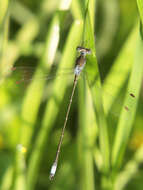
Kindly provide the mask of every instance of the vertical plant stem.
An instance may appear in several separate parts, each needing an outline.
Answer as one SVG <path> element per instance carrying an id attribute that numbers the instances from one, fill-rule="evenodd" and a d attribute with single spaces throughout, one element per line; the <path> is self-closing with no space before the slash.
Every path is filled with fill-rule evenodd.
<path id="1" fill-rule="evenodd" d="M 78 145 L 79 153 L 78 160 L 78 165 L 80 176 L 79 180 L 80 182 L 80 188 L 78 189 L 86 190 L 91 189 L 89 190 L 94 190 L 95 188 L 94 183 L 95 185 L 94 176 L 94 171 L 93 156 L 92 152 L 94 143 L 95 135 L 95 129 L 94 120 L 95 122 L 94 116 L 94 112 L 91 99 L 91 95 L 89 90 L 87 82 L 84 80 L 79 80 L 79 86 L 78 90 L 79 98 L 79 105 L 78 103 L 79 111 L 79 120 L 78 141 Z"/>
<path id="2" fill-rule="evenodd" d="M 114 170 L 115 170 L 120 167 L 127 144 L 129 137 L 130 134 L 132 129 L 135 116 L 137 105 L 139 97 L 139 93 L 140 91 L 143 73 L 143 63 L 142 65 L 143 59 L 143 53 L 142 55 L 143 49 L 143 41 L 141 37 L 141 35 L 138 36 L 136 51 L 135 54 L 133 67 L 131 73 L 127 91 L 126 94 L 125 100 L 123 106 L 126 106 L 125 105 L 129 107 L 129 111 L 125 110 L 124 107 L 122 109 L 117 128 L 116 137 L 115 135 L 115 140 L 113 148 L 112 157 L 112 166 Z M 134 94 L 135 98 L 134 98 L 128 94 L 130 93 Z"/>

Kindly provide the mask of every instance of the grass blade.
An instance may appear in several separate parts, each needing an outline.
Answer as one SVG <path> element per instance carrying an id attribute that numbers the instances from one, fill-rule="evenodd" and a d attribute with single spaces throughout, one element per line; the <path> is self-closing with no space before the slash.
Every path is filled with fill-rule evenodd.
<path id="1" fill-rule="evenodd" d="M 78 140 L 78 165 L 80 177 L 79 180 L 80 185 L 80 189 L 85 190 L 89 190 L 87 189 L 93 190 L 95 189 L 94 184 L 95 184 L 94 177 L 94 173 L 93 156 L 92 152 L 97 129 L 95 125 L 95 118 L 94 111 L 92 103 L 92 99 L 91 97 L 90 90 L 86 81 L 81 80 L 80 82 L 79 80 L 79 89 L 78 87 L 79 95 L 79 121 Z"/>
<path id="2" fill-rule="evenodd" d="M 125 188 L 128 182 L 130 182 L 132 179 L 133 177 L 134 179 L 135 175 L 138 175 L 140 165 L 143 163 L 143 146 L 141 146 L 135 153 L 134 157 L 127 163 L 123 171 L 119 173 L 115 182 L 115 189 L 117 190 L 121 190 Z"/>
<path id="3" fill-rule="evenodd" d="M 1 6 L 0 7 L 0 11 L 1 15 L 0 16 L 0 83 L 3 82 L 4 79 L 7 73 L 6 66 L 7 66 L 6 63 L 6 59 L 5 57 L 7 49 L 8 41 L 9 25 L 9 10 L 10 12 L 9 1 L 7 0 L 2 2 L 0 2 Z"/>
<path id="4" fill-rule="evenodd" d="M 24 153 L 25 153 L 25 148 L 23 147 L 19 144 L 16 148 L 17 148 L 16 154 L 15 165 L 15 169 L 13 177 L 13 184 L 11 188 L 11 190 L 19 190 L 17 189 L 25 190 L 26 188 L 26 165 Z"/>
<path id="5" fill-rule="evenodd" d="M 143 26 L 143 1 L 141 0 L 137 0 L 137 4 L 139 11 L 139 13 L 142 24 Z"/>
<path id="6" fill-rule="evenodd" d="M 112 165 L 114 169 L 119 168 L 126 148 L 129 137 L 130 134 L 132 129 L 136 111 L 139 95 L 142 80 L 143 72 L 143 63 L 142 65 L 143 59 L 143 53 L 142 55 L 143 49 L 143 42 L 141 36 L 138 37 L 136 52 L 133 67 L 131 73 L 127 91 L 124 103 L 124 107 L 126 104 L 129 108 L 129 111 L 125 110 L 123 106 L 122 110 L 117 127 L 116 137 L 115 135 L 115 140 L 113 148 L 112 157 Z M 131 93 L 135 95 L 135 98 L 129 96 L 129 93 Z"/>
<path id="7" fill-rule="evenodd" d="M 111 108 L 111 107 L 119 93 L 122 87 L 127 79 L 129 74 L 132 67 L 134 56 L 134 47 L 136 43 L 136 39 L 138 28 L 139 27 L 135 26 L 132 31 L 124 45 L 117 58 L 114 63 L 103 84 L 103 90 L 108 91 L 109 91 L 109 83 L 111 87 L 113 83 L 114 88 L 111 88 L 110 91 L 112 91 L 112 96 L 108 96 L 105 94 L 103 94 L 104 109 L 106 114 L 108 114 Z"/>
<path id="8" fill-rule="evenodd" d="M 99 137 L 101 153 L 102 153 L 103 163 L 102 171 L 104 172 L 108 172 L 110 163 L 109 162 L 109 152 L 110 154 L 109 145 L 108 134 L 106 120 L 103 107 L 102 98 L 102 93 L 100 89 L 101 89 L 100 77 L 95 52 L 94 37 L 93 24 L 91 24 L 90 15 L 88 11 L 87 10 L 87 14 L 85 22 L 84 40 L 86 42 L 85 45 L 86 46 L 91 49 L 92 53 L 92 55 L 88 57 L 88 61 L 86 67 L 87 75 L 92 96 L 93 100 L 94 107 L 96 116 L 97 123 L 99 130 Z M 96 85 L 93 84 L 96 82 Z M 90 2 L 89 5 L 90 7 Z"/>
<path id="9" fill-rule="evenodd" d="M 54 58 L 59 40 L 59 19 L 56 14 L 56 16 L 53 19 L 51 25 L 51 27 L 47 36 L 46 44 L 45 47 L 45 51 L 40 61 L 40 64 L 31 83 L 28 88 L 26 95 L 24 99 L 22 113 L 22 117 L 21 115 L 23 122 L 21 128 L 21 134 L 22 134 L 21 138 L 20 143 L 27 147 L 31 139 L 32 134 L 33 130 L 33 127 L 35 123 L 38 112 L 38 111 L 40 104 L 44 86 L 45 84 L 45 80 L 41 80 L 37 81 L 37 76 L 43 73 L 44 73 L 45 70 L 50 70 L 50 67 L 54 59 Z M 55 40 L 54 47 L 53 45 L 53 41 L 51 40 Z M 51 49 L 53 53 L 52 54 L 52 58 L 51 56 Z M 52 48 L 50 48 L 52 45 Z"/>

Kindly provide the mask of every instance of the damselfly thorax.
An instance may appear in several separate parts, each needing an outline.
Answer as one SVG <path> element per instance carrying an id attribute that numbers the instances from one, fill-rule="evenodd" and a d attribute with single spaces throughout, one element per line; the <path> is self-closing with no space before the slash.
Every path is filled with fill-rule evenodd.
<path id="1" fill-rule="evenodd" d="M 85 57 L 86 55 L 91 53 L 91 50 L 86 48 L 80 47 L 81 46 L 77 47 L 77 51 L 81 54 L 80 55 L 76 60 L 75 69 L 74 70 L 74 74 L 78 76 L 78 74 L 79 76 L 84 67 L 86 63 L 86 58 Z"/>

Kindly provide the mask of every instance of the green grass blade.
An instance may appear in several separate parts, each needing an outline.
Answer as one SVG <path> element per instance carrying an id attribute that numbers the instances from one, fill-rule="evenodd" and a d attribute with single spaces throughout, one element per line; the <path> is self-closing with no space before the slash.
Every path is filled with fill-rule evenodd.
<path id="1" fill-rule="evenodd" d="M 142 24 L 143 26 L 143 1 L 141 0 L 137 0 L 138 10 L 139 8 L 139 13 Z"/>
<path id="2" fill-rule="evenodd" d="M 94 37 L 93 24 L 91 24 L 91 20 L 94 21 L 92 20 L 94 19 L 90 19 L 90 9 L 88 13 L 87 11 L 86 21 L 85 19 L 84 38 L 85 46 L 91 49 L 92 53 L 88 58 L 88 61 L 86 65 L 86 69 L 89 85 L 91 90 L 96 117 L 98 128 L 99 126 L 99 135 L 100 147 L 102 155 L 103 161 L 103 165 L 102 169 L 105 173 L 106 172 L 109 170 L 109 152 L 110 152 L 109 148 L 109 144 L 107 127 L 106 120 L 103 107 L 102 98 L 102 93 L 100 89 L 101 89 L 100 77 L 95 52 Z M 89 3 L 89 8 L 90 6 L 90 1 Z M 96 85 L 94 85 L 95 83 L 96 81 Z"/>
<path id="3" fill-rule="evenodd" d="M 115 140 L 113 148 L 112 157 L 112 165 L 114 169 L 120 167 L 121 162 L 123 158 L 124 152 L 126 148 L 129 137 L 130 134 L 132 129 L 135 116 L 136 109 L 139 96 L 140 89 L 142 80 L 143 72 L 143 63 L 142 65 L 143 59 L 143 53 L 142 55 L 143 49 L 143 42 L 141 38 L 139 35 L 137 43 L 137 47 L 134 62 L 133 67 L 131 73 L 127 91 L 124 103 L 124 105 L 128 106 L 129 110 L 128 112 L 123 106 L 122 111 L 119 120 L 116 133 Z M 135 95 L 135 98 L 134 98 L 129 95 L 129 93 L 131 93 Z"/>
<path id="4" fill-rule="evenodd" d="M 134 47 L 136 43 L 136 38 L 138 29 L 137 24 L 133 29 L 131 33 L 125 43 L 116 60 L 115 60 L 113 65 L 105 80 L 103 84 L 103 90 L 106 92 L 110 91 L 112 92 L 112 96 L 107 96 L 104 92 L 103 96 L 104 108 L 106 115 L 110 111 L 111 107 L 119 93 L 122 87 L 127 79 L 129 74 L 132 67 L 133 62 L 134 58 Z"/>
<path id="5" fill-rule="evenodd" d="M 90 92 L 88 85 L 86 81 L 81 80 L 80 82 L 79 80 L 79 86 L 78 90 L 79 94 L 79 105 L 78 103 L 79 111 L 79 121 L 78 140 L 78 165 L 80 177 L 79 178 L 80 189 L 85 190 L 89 190 L 87 189 L 93 190 L 95 189 L 94 184 L 95 184 L 94 177 L 94 171 L 93 154 L 92 154 L 94 143 L 95 138 L 97 129 L 96 130 L 95 122 L 95 118 L 94 111 L 92 103 L 92 100 Z"/>
<path id="6" fill-rule="evenodd" d="M 7 0 L 5 1 L 1 1 L 0 4 L 0 14 L 1 12 L 0 19 L 0 84 L 2 83 L 7 73 L 6 67 L 7 69 L 6 60 L 6 54 L 8 42 L 9 25 L 9 1 Z"/>
<path id="7" fill-rule="evenodd" d="M 82 19 L 83 17 L 81 8 L 79 0 L 73 0 L 71 6 L 71 11 L 74 18 L 75 19 Z"/>
<path id="8" fill-rule="evenodd" d="M 94 142 L 95 136 L 94 113 L 91 101 L 91 97 L 87 84 L 86 85 L 82 82 L 79 81 L 80 85 L 79 86 L 79 118 L 78 122 L 79 120 L 78 140 L 77 138 L 78 144 L 78 163 L 77 167 L 79 172 L 79 183 L 80 189 L 95 189 L 94 184 L 95 184 L 94 180 L 93 159 L 92 150 Z M 84 14 L 82 10 L 81 4 L 79 4 L 79 1 L 73 1 L 72 5 L 72 9 L 74 17 L 77 18 L 82 18 L 84 23 L 84 19 L 86 19 L 86 13 L 88 2 L 89 1 L 84 1 L 86 2 L 82 5 L 84 8 Z M 95 6 L 91 6 L 90 10 L 94 9 Z M 91 3 L 95 2 L 90 0 L 90 5 L 92 5 Z M 89 91 L 87 93 L 86 89 L 87 90 Z M 92 18 L 94 19 L 94 15 Z M 82 29 L 85 30 L 85 28 Z M 93 115 L 92 117 L 90 116 Z"/>
<path id="9" fill-rule="evenodd" d="M 135 153 L 134 157 L 127 163 L 124 169 L 124 170 L 119 173 L 115 182 L 115 185 L 114 186 L 116 190 L 120 190 L 125 189 L 125 188 L 128 183 L 129 182 L 137 175 L 138 175 L 140 165 L 143 163 L 143 146 L 141 146 Z"/>
<path id="10" fill-rule="evenodd" d="M 25 6 L 24 5 L 22 2 L 15 0 L 16 1 L 12 1 L 11 8 L 11 17 L 17 22 L 21 25 L 23 26 L 24 25 L 30 21 L 28 20 L 31 20 L 35 19 L 35 15 L 33 14 L 31 10 L 30 10 Z"/>
<path id="11" fill-rule="evenodd" d="M 59 19 L 57 15 L 53 18 L 51 25 L 51 28 L 50 28 L 48 33 L 45 47 L 45 51 L 43 56 L 41 59 L 39 67 L 37 70 L 33 79 L 27 90 L 26 95 L 24 99 L 22 111 L 22 118 L 21 135 L 21 144 L 22 144 L 27 147 L 31 139 L 31 136 L 33 132 L 33 127 L 35 123 L 37 116 L 38 111 L 40 104 L 44 86 L 45 84 L 45 80 L 41 80 L 37 81 L 37 76 L 45 72 L 45 68 L 47 70 L 49 70 L 52 63 L 53 62 L 57 47 L 59 40 Z M 55 42 L 53 47 L 53 41 Z M 52 50 L 52 54 L 51 52 Z"/>
<path id="12" fill-rule="evenodd" d="M 10 165 L 5 172 L 3 176 L 3 178 L 1 178 L 2 183 L 1 184 L 0 188 L 2 189 L 0 190 L 10 190 L 12 183 L 13 171 L 13 167 L 14 166 Z"/>
<path id="13" fill-rule="evenodd" d="M 15 169 L 13 179 L 13 184 L 11 190 L 20 190 L 18 189 L 25 190 L 26 188 L 26 164 L 25 157 L 24 153 L 26 152 L 22 151 L 26 149 L 24 148 L 19 144 L 18 146 L 17 144 L 16 158 L 15 165 Z"/>
<path id="14" fill-rule="evenodd" d="M 4 18 L 8 9 L 9 1 L 10 0 L 6 0 L 4 1 L 0 0 L 0 6 L 1 4 L 0 9 L 0 14 L 1 12 L 0 17 L 0 29 L 2 24 L 3 24 Z"/>

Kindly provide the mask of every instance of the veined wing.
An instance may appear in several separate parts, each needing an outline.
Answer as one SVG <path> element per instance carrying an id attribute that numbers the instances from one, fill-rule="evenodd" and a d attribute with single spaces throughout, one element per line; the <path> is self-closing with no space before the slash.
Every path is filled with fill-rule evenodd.
<path id="1" fill-rule="evenodd" d="M 13 79 L 15 82 L 15 84 L 29 84 L 33 79 L 37 81 L 42 80 L 46 80 L 46 81 L 54 79 L 56 77 L 60 77 L 70 75 L 74 74 L 73 73 L 73 68 L 67 68 L 57 69 L 57 67 L 56 66 L 52 67 L 49 71 L 44 70 L 42 73 L 42 68 L 40 72 L 38 72 L 36 71 L 39 70 L 34 67 L 30 66 L 15 66 L 11 68 L 8 76 L 6 77 L 9 79 Z M 37 72 L 37 75 L 36 73 Z"/>
<path id="2" fill-rule="evenodd" d="M 34 78 L 34 76 L 37 70 L 35 67 L 31 66 L 15 66 L 11 69 L 10 73 L 7 78 L 14 81 L 14 82 L 17 86 L 21 85 L 25 87 L 29 86 L 28 85 L 33 79 L 38 82 L 40 80 L 52 81 L 53 80 L 56 78 L 59 78 L 59 80 L 62 80 L 62 77 L 67 77 L 67 81 L 68 79 L 72 84 L 74 76 L 74 68 L 64 68 L 58 69 L 57 66 L 51 67 L 50 71 L 39 72 Z M 116 104 L 118 108 L 115 109 L 117 110 L 112 110 L 112 108 L 111 107 L 110 113 L 115 116 L 117 117 L 119 116 L 120 108 L 121 107 L 123 103 L 123 99 L 121 98 L 116 98 Z M 112 98 L 112 89 L 117 88 L 119 87 L 114 85 L 116 84 L 108 84 L 109 88 L 106 91 L 102 89 L 102 93 L 102 94 L 107 97 Z M 124 107 L 126 111 L 130 111 L 130 109 L 131 109 L 129 105 L 125 105 Z M 129 92 L 130 99 L 131 98 L 135 98 L 135 95 L 131 92 Z M 81 76 L 86 74 L 85 73 L 85 72 L 83 72 Z M 102 84 L 104 84 L 104 81 L 102 81 Z M 96 85 L 96 81 L 95 84 L 93 85 Z M 72 76 L 72 81 L 71 79 Z M 102 88 L 102 86 L 100 87 Z"/>

